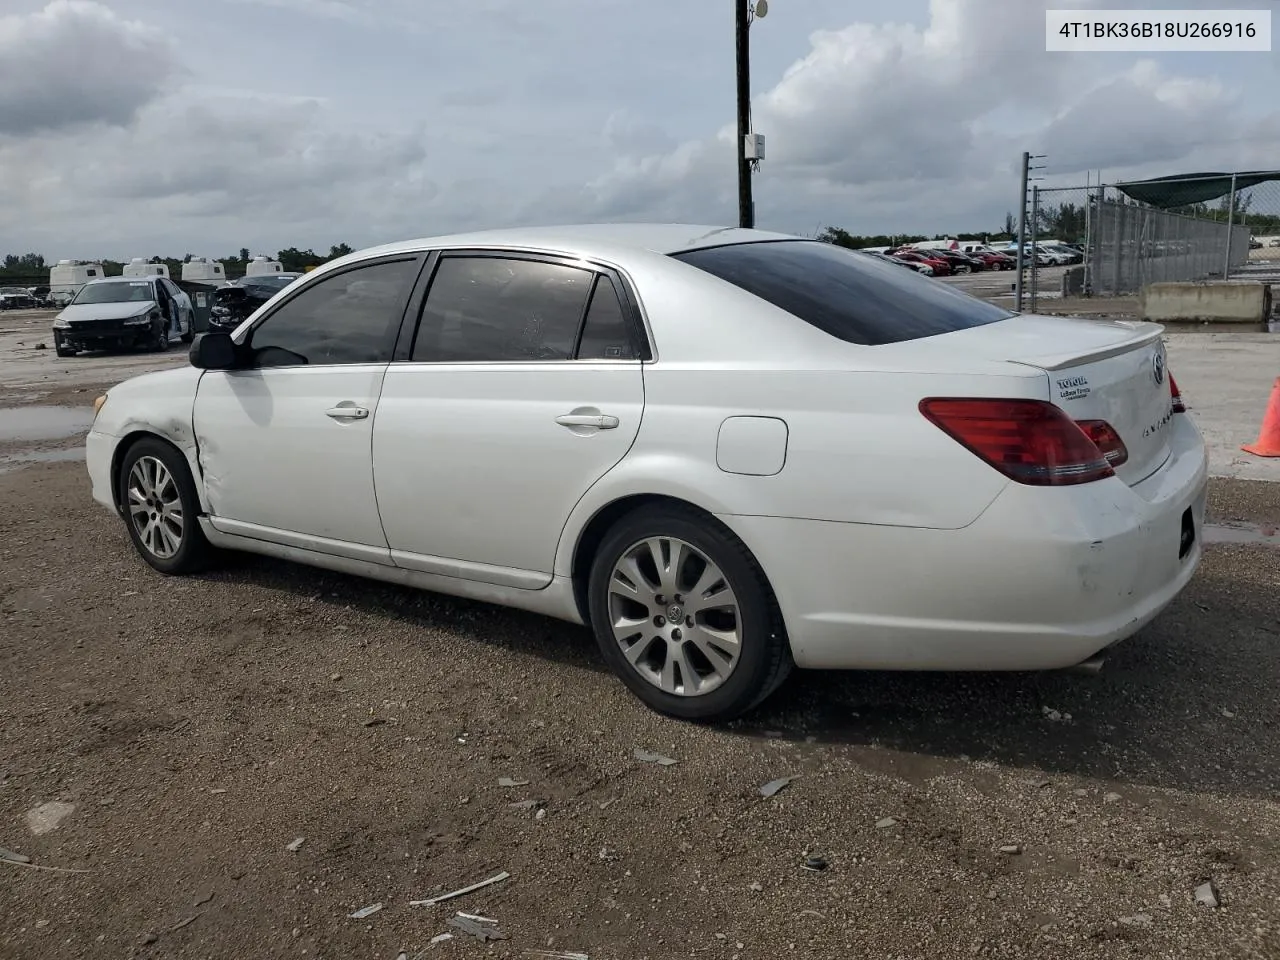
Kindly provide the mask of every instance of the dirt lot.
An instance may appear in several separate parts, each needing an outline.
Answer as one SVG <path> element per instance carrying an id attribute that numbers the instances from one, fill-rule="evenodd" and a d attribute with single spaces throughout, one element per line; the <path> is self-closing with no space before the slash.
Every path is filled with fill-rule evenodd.
<path id="1" fill-rule="evenodd" d="M 83 409 L 98 386 L 158 363 L 154 356 L 58 358 L 16 343 L 15 318 L 0 319 L 0 554 L 0 844 L 60 873 L 0 862 L 0 957 L 278 958 L 523 957 L 531 950 L 584 952 L 592 960 L 644 958 L 1280 957 L 1280 550 L 1255 543 L 1212 547 L 1194 584 L 1159 621 L 1119 649 L 1101 675 L 797 675 L 762 710 L 733 726 L 703 729 L 649 713 L 606 673 L 586 631 L 532 616 L 247 557 L 197 579 L 165 580 L 134 556 L 121 523 L 91 501 L 82 464 L 73 461 Z M 1214 520 L 1280 524 L 1280 485 L 1221 480 L 1211 489 Z M 430 946 L 458 910 L 498 919 L 507 939 L 485 945 L 464 933 Z M 502 872 L 511 878 L 443 905 L 415 909 L 407 904 Z M 27 814 L 53 801 L 74 806 L 53 830 L 36 835 Z M 1219 908 L 1196 905 L 1192 891 L 1212 879 Z M 800 776 L 770 800 L 756 792 L 767 780 Z M 678 760 L 670 767 L 636 761 L 636 747 Z M 71 407 L 60 428 L 34 404 Z M 347 914 L 380 902 L 385 908 L 362 921 Z M 803 869 L 807 856 L 825 858 L 826 871 Z"/>

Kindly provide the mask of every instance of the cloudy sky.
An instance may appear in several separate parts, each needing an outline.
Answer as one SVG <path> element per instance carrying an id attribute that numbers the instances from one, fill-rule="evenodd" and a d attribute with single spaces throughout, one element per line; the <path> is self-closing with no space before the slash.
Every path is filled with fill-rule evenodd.
<path id="1" fill-rule="evenodd" d="M 50 258 L 228 253 L 378 242 L 507 224 L 624 220 L 736 221 L 732 2 L 718 0 L 4 0 L 0 17 L 0 253 L 38 251 Z M 1083 183 L 1086 169 L 1113 179 L 1202 169 L 1280 168 L 1280 54 L 1081 55 L 1044 52 L 1044 7 L 1264 7 L 1262 0 L 1114 0 L 770 0 L 770 14 L 752 27 L 754 122 L 767 139 L 767 159 L 754 181 L 759 226 L 808 234 L 831 223 L 856 233 L 998 229 L 1015 200 L 1021 150 L 1048 154 L 1047 183 Z"/>

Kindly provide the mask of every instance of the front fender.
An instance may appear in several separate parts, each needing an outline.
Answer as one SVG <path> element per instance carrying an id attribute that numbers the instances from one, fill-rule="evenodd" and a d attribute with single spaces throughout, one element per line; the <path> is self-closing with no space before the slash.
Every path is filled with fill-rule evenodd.
<path id="1" fill-rule="evenodd" d="M 203 511 L 208 509 L 204 488 L 199 470 L 197 446 L 193 423 L 195 397 L 202 370 L 186 367 L 142 375 L 123 382 L 107 391 L 108 398 L 95 420 L 92 429 L 95 433 L 115 438 L 111 451 L 113 471 L 126 444 L 134 438 L 144 435 L 156 436 L 169 442 L 183 454 L 191 471 Z"/>

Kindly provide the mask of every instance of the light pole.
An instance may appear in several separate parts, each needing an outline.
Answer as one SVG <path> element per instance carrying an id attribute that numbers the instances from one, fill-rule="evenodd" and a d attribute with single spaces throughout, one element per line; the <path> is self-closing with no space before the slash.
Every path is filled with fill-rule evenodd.
<path id="1" fill-rule="evenodd" d="M 751 129 L 750 88 L 750 52 L 749 33 L 752 20 L 756 17 L 764 17 L 768 9 L 768 0 L 734 0 L 735 18 L 737 101 L 737 155 L 739 210 L 739 225 L 744 228 L 753 228 L 755 223 L 751 178 L 753 160 L 759 158 L 747 156 L 747 139 Z"/>

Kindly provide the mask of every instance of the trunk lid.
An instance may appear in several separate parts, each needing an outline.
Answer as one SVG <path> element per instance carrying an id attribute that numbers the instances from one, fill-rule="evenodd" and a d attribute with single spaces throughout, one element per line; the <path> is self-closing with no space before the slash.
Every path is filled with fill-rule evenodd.
<path id="1" fill-rule="evenodd" d="M 1161 325 L 1152 323 L 1024 315 L 954 334 L 966 340 L 965 346 L 991 360 L 1004 360 L 1042 370 L 1048 381 L 1048 399 L 1077 421 L 1103 420 L 1113 428 L 1125 445 L 1128 459 L 1114 468 L 1118 477 L 1132 486 L 1158 470 L 1170 456 L 1169 427 L 1172 416 L 1172 397 Z"/>

